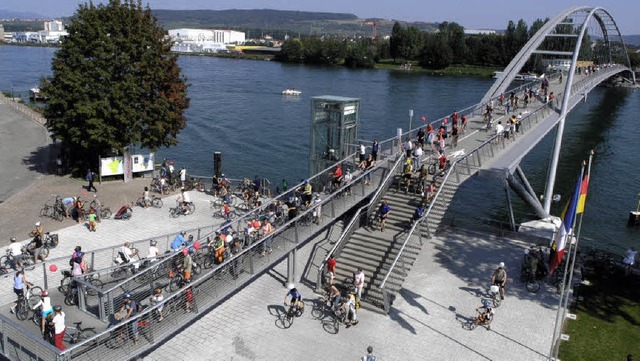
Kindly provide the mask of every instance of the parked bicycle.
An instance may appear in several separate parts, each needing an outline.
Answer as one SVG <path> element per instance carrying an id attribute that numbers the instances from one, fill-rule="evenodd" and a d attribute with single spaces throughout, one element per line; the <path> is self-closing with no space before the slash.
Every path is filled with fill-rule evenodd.
<path id="1" fill-rule="evenodd" d="M 52 194 L 52 199 L 46 203 L 45 203 L 44 207 L 40 210 L 40 216 L 45 217 L 49 217 L 59 221 L 63 221 L 66 217 L 66 213 L 65 213 L 61 198 L 58 195 Z"/>
<path id="2" fill-rule="evenodd" d="M 63 341 L 71 345 L 79 343 L 94 337 L 97 333 L 94 327 L 82 327 L 82 321 L 74 322 L 75 327 L 71 326 L 67 326 L 65 333 L 63 337 Z M 98 346 L 98 341 L 99 340 L 95 339 L 90 342 L 82 345 L 82 347 L 86 349 L 90 349 Z"/>

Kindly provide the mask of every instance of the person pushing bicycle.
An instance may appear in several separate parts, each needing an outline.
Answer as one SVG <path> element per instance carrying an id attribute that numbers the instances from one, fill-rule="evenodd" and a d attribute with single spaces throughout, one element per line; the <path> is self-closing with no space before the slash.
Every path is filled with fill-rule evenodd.
<path id="1" fill-rule="evenodd" d="M 505 287 L 507 280 L 507 274 L 504 268 L 504 263 L 500 262 L 497 269 L 494 272 L 491 279 L 491 284 L 499 286 L 499 291 L 501 300 L 504 300 Z"/>

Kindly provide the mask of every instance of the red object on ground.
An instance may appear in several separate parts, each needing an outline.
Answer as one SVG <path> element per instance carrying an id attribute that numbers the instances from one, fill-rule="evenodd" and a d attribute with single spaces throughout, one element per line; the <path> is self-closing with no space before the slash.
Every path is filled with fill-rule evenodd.
<path id="1" fill-rule="evenodd" d="M 57 266 L 55 264 L 51 264 L 49 267 L 49 270 L 52 272 L 56 272 L 57 270 Z"/>

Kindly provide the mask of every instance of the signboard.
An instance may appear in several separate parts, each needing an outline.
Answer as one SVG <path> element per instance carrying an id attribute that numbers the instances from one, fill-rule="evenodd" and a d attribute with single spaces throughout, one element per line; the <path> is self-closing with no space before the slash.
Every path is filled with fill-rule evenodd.
<path id="1" fill-rule="evenodd" d="M 124 175 L 127 168 L 127 162 L 124 160 L 128 158 L 128 163 L 129 174 L 133 173 L 150 172 L 154 170 L 154 162 L 155 156 L 153 152 L 146 155 L 139 154 L 123 156 L 119 156 L 100 158 L 100 176 Z"/>
<path id="2" fill-rule="evenodd" d="M 125 152 L 124 159 L 124 181 L 125 183 L 131 181 L 133 177 L 132 174 L 132 157 L 129 152 Z"/>
<path id="3" fill-rule="evenodd" d="M 120 175 L 124 174 L 124 157 L 119 156 L 112 157 L 100 158 L 100 176 L 107 176 Z"/>
<path id="4" fill-rule="evenodd" d="M 149 153 L 148 155 L 144 155 L 138 154 L 131 156 L 132 160 L 132 173 L 146 172 L 150 172 L 154 170 L 154 153 Z"/>

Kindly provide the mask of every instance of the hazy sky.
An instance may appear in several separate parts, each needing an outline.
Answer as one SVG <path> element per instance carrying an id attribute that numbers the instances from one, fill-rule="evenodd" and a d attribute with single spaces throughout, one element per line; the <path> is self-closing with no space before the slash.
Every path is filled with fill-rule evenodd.
<path id="1" fill-rule="evenodd" d="M 622 33 L 626 35 L 640 34 L 640 0 L 600 0 L 599 4 L 592 1 L 558 0 L 396 0 L 223 0 L 142 0 L 150 5 L 152 9 L 211 9 L 215 10 L 238 9 L 271 9 L 351 13 L 361 18 L 374 17 L 399 20 L 432 22 L 455 21 L 467 28 L 478 29 L 482 28 L 505 29 L 508 20 L 524 19 L 529 25 L 537 18 L 552 17 L 561 10 L 578 5 L 597 5 L 606 8 L 616 21 Z M 33 12 L 54 17 L 72 14 L 79 3 L 85 0 L 0 0 L 0 9 L 5 9 L 23 12 Z"/>

